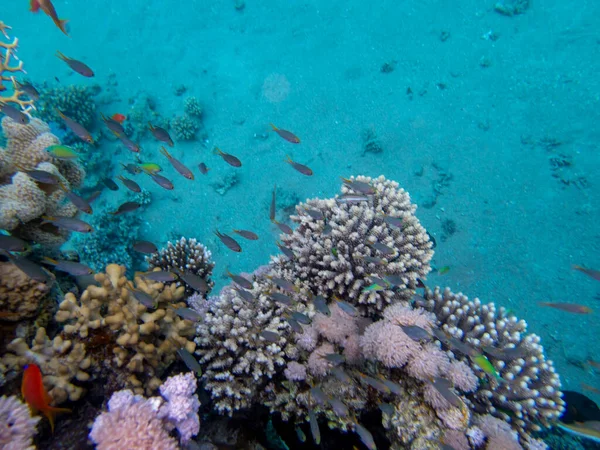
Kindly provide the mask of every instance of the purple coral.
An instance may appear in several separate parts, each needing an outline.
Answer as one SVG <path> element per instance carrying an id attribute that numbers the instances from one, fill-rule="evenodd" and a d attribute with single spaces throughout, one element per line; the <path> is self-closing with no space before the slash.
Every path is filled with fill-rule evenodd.
<path id="1" fill-rule="evenodd" d="M 160 386 L 160 393 L 168 401 L 160 407 L 158 415 L 165 421 L 165 425 L 169 430 L 176 428 L 180 435 L 182 443 L 186 443 L 199 432 L 200 424 L 198 414 L 200 403 L 198 397 L 195 393 L 197 388 L 197 383 L 194 374 L 190 372 L 186 374 L 182 374 L 168 378 L 163 385 Z"/>
<path id="2" fill-rule="evenodd" d="M 116 392 L 112 395 L 108 403 L 108 411 L 100 414 L 95 420 L 89 436 L 99 450 L 121 450 L 127 448 L 149 448 L 161 450 L 174 450 L 179 448 L 177 441 L 170 436 L 169 432 L 175 428 L 179 431 L 182 444 L 188 441 L 199 432 L 199 419 L 197 414 L 200 404 L 196 392 L 196 380 L 193 373 L 171 377 L 159 388 L 164 398 L 158 397 L 145 398 L 140 395 L 134 395 L 129 389 Z"/>
<path id="3" fill-rule="evenodd" d="M 36 426 L 40 418 L 36 417 L 32 418 L 28 406 L 23 403 L 15 396 L 6 397 L 2 396 L 0 399 L 0 448 L 6 450 L 34 450 L 32 439 L 36 431 Z"/>

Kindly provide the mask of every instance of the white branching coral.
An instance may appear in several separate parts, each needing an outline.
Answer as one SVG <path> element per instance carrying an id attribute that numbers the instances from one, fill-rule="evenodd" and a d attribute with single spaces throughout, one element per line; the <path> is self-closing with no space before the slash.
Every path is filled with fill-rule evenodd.
<path id="1" fill-rule="evenodd" d="M 342 195 L 334 199 L 312 199 L 296 206 L 297 215 L 290 218 L 299 224 L 292 234 L 282 236 L 283 244 L 295 254 L 293 259 L 279 257 L 275 259 L 286 279 L 308 281 L 318 294 L 328 298 L 332 295 L 337 295 L 356 305 L 362 305 L 367 312 L 383 310 L 388 304 L 401 300 L 408 300 L 414 293 L 417 278 L 426 276 L 430 269 L 429 263 L 433 254 L 429 237 L 415 216 L 416 206 L 410 202 L 410 196 L 394 182 L 383 177 L 373 178 L 360 176 L 351 181 L 367 184 L 373 190 L 373 194 L 363 195 L 351 188 L 352 184 L 342 186 Z M 379 289 L 364 289 L 387 279 Z"/>
<path id="2" fill-rule="evenodd" d="M 447 288 L 443 291 L 436 287 L 434 291 L 426 290 L 424 299 L 418 300 L 417 304 L 434 313 L 442 329 L 450 335 L 484 352 L 504 382 L 500 383 L 486 374 L 466 356 L 454 351 L 455 356 L 471 366 L 472 370 L 482 379 L 487 380 L 473 395 L 472 400 L 478 409 L 493 415 L 511 424 L 527 438 L 527 432 L 540 430 L 542 426 L 548 426 L 560 416 L 564 408 L 564 402 L 561 397 L 561 385 L 559 377 L 554 368 L 552 361 L 546 360 L 540 338 L 534 334 L 526 334 L 527 328 L 526 322 L 508 314 L 504 308 L 498 308 L 492 303 L 484 304 L 477 298 L 470 300 L 463 294 L 455 294 Z"/>

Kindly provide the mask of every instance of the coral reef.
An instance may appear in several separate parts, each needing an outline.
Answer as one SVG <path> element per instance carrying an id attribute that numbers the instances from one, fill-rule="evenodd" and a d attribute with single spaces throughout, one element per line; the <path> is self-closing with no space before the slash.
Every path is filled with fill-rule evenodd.
<path id="1" fill-rule="evenodd" d="M 203 113 L 203 109 L 196 97 L 187 97 L 184 103 L 184 112 L 188 115 L 193 117 L 200 118 Z"/>
<path id="2" fill-rule="evenodd" d="M 187 238 L 183 237 L 174 243 L 169 241 L 166 248 L 162 248 L 156 253 L 146 257 L 150 269 L 159 268 L 166 271 L 171 271 L 174 269 L 181 272 L 189 272 L 203 279 L 207 284 L 209 290 L 203 294 L 205 298 L 215 284 L 211 279 L 214 264 L 211 259 L 212 254 L 204 245 L 200 243 L 194 238 Z M 185 284 L 186 295 L 191 296 L 195 291 L 190 287 Z"/>
<path id="3" fill-rule="evenodd" d="M 145 398 L 139 395 L 135 395 L 129 390 L 118 391 L 113 394 L 108 403 L 108 411 L 103 413 L 96 418 L 89 436 L 92 441 L 97 445 L 96 449 L 131 448 L 178 449 L 177 441 L 168 435 L 171 430 L 177 429 L 182 444 L 186 443 L 199 432 L 199 422 L 198 411 L 200 403 L 196 394 L 196 382 L 193 372 L 168 378 L 160 388 L 162 397 Z"/>
<path id="4" fill-rule="evenodd" d="M 7 138 L 7 147 L 0 150 L 0 228 L 8 230 L 14 235 L 43 244 L 59 246 L 68 237 L 69 233 L 41 220 L 43 215 L 72 217 L 78 212 L 77 208 L 71 202 L 65 202 L 65 193 L 56 185 L 38 183 L 21 170 L 42 170 L 56 175 L 65 186 L 71 189 L 80 185 L 85 177 L 85 171 L 75 162 L 58 160 L 45 150 L 48 146 L 60 144 L 59 140 L 51 133 L 48 126 L 38 119 L 32 119 L 29 124 L 23 125 L 17 123 L 8 117 L 2 119 L 2 129 Z"/>
<path id="5" fill-rule="evenodd" d="M 12 375 L 28 363 L 37 363 L 44 375 L 44 384 L 57 405 L 67 400 L 78 400 L 85 392 L 85 381 L 103 379 L 107 390 L 128 388 L 139 394 L 153 392 L 158 388 L 163 371 L 175 361 L 178 349 L 183 348 L 192 353 L 196 347 L 192 339 L 195 330 L 192 322 L 179 317 L 174 310 L 187 305 L 182 300 L 185 288 L 172 285 L 167 287 L 160 283 L 147 282 L 137 276 L 133 283 L 125 277 L 125 267 L 112 264 L 106 267 L 106 273 L 99 273 L 94 276 L 97 285 L 89 285 L 78 300 L 70 291 L 60 304 L 54 320 L 63 325 L 62 332 L 52 339 L 47 336 L 44 328 L 38 329 L 36 336 L 30 346 L 23 338 L 14 339 L 7 347 L 8 352 L 0 360 L 5 372 Z M 154 300 L 155 305 L 146 306 L 135 298 L 143 295 Z"/>
<path id="6" fill-rule="evenodd" d="M 508 314 L 504 308 L 497 309 L 493 303 L 483 304 L 478 298 L 470 300 L 462 294 L 454 294 L 448 289 L 435 288 L 434 290 L 427 289 L 423 300 L 418 300 L 417 304 L 434 313 L 442 329 L 451 336 L 469 345 L 483 350 L 503 381 L 499 382 L 493 378 L 486 381 L 486 374 L 465 355 L 458 354 L 454 356 L 467 362 L 482 381 L 482 385 L 471 399 L 478 409 L 493 415 L 511 424 L 522 433 L 541 430 L 542 426 L 547 427 L 561 415 L 564 408 L 564 402 L 561 397 L 559 376 L 555 371 L 552 361 L 547 361 L 538 336 L 534 334 L 526 334 L 527 325 L 525 321 Z"/>
<path id="7" fill-rule="evenodd" d="M 342 196 L 335 199 L 313 199 L 296 206 L 297 215 L 290 217 L 298 225 L 293 234 L 282 236 L 282 243 L 296 255 L 293 260 L 280 257 L 277 262 L 281 275 L 288 279 L 308 280 L 314 288 L 313 293 L 329 298 L 334 294 L 360 306 L 362 310 L 368 312 L 381 311 L 390 303 L 401 300 L 408 300 L 414 293 L 417 278 L 425 276 L 430 270 L 429 263 L 433 254 L 429 237 L 414 214 L 417 207 L 410 203 L 410 196 L 394 182 L 381 178 L 358 177 L 352 181 L 368 184 L 374 193 L 363 197 L 363 202 L 345 202 L 344 197 L 362 195 L 345 184 L 342 188 Z M 393 282 L 384 281 L 380 290 L 366 289 L 385 277 L 393 277 Z M 391 219 L 401 220 L 401 228 L 389 223 Z M 311 215 L 305 211 L 318 212 Z"/>
<path id="8" fill-rule="evenodd" d="M 252 274 L 252 285 L 225 287 L 217 298 L 189 302 L 200 314 L 196 340 L 206 388 L 211 394 L 216 410 L 230 415 L 240 409 L 261 403 L 287 421 L 308 422 L 311 416 L 325 418 L 329 427 L 359 434 L 366 445 L 373 436 L 356 420 L 381 408 L 382 425 L 393 448 L 436 449 L 442 441 L 458 450 L 476 448 L 499 449 L 546 448 L 529 434 L 551 424 L 562 412 L 560 383 L 550 361 L 546 361 L 537 335 L 526 335 L 525 323 L 490 306 L 447 292 L 426 291 L 425 298 L 414 294 L 420 279 L 427 274 L 433 251 L 427 233 L 419 224 L 407 194 L 390 180 L 359 177 L 345 181 L 341 196 L 330 200 L 313 199 L 297 206 L 293 221 L 299 224 L 290 235 L 281 236 L 288 253 L 272 258 L 271 263 Z M 492 363 L 493 370 L 482 364 L 482 358 Z"/>
<path id="9" fill-rule="evenodd" d="M 100 331 L 110 332 L 111 348 L 112 355 L 109 360 L 96 361 L 110 368 L 120 368 L 121 375 L 126 378 L 121 384 L 139 393 L 154 391 L 160 384 L 159 376 L 176 358 L 176 349 L 185 348 L 192 353 L 196 346 L 190 339 L 194 333 L 194 328 L 192 323 L 179 317 L 175 312 L 177 308 L 187 306 L 182 300 L 185 288 L 172 285 L 166 286 L 161 283 L 145 281 L 137 276 L 132 284 L 125 276 L 125 267 L 112 264 L 106 267 L 106 273 L 96 274 L 95 279 L 100 286 L 89 286 L 79 299 L 69 292 L 64 298 L 56 315 L 56 320 L 64 325 L 63 334 L 84 341 Z M 147 294 L 155 303 L 155 308 L 149 308 L 135 299 L 139 292 Z"/>
<path id="10" fill-rule="evenodd" d="M 2 320 L 18 321 L 35 317 L 38 313 L 42 302 L 50 290 L 50 285 L 36 281 L 29 277 L 23 272 L 11 263 L 5 262 L 0 262 L 0 310 L 5 314 Z"/>
<path id="11" fill-rule="evenodd" d="M 197 131 L 201 128 L 198 123 L 192 116 L 185 114 L 187 115 L 176 116 L 170 120 L 170 128 L 173 130 L 175 139 L 178 141 L 182 141 L 191 140 L 195 139 Z"/>
<path id="12" fill-rule="evenodd" d="M 28 406 L 20 401 L 16 396 L 0 396 L 0 448 L 7 450 L 34 450 L 33 440 L 36 430 L 36 426 L 40 419 L 39 417 L 32 417 Z"/>
<path id="13" fill-rule="evenodd" d="M 137 255 L 131 249 L 134 242 L 138 239 L 142 222 L 139 216 L 135 214 L 113 215 L 105 211 L 93 215 L 90 224 L 95 229 L 94 233 L 79 234 L 75 236 L 75 245 L 78 250 L 81 260 L 97 271 L 103 270 L 109 263 L 118 263 L 132 269 L 141 262 L 142 258 L 134 259 Z"/>
<path id="14" fill-rule="evenodd" d="M 94 98 L 95 88 L 81 85 L 69 85 L 65 86 L 61 85 L 50 87 L 45 85 L 39 88 L 40 98 L 36 103 L 36 109 L 35 116 L 48 123 L 53 122 L 59 124 L 64 128 L 63 122 L 56 110 L 58 110 L 78 123 L 88 129 L 93 125 L 95 118 L 96 106 Z"/>
<path id="15" fill-rule="evenodd" d="M 15 54 L 18 47 L 18 39 L 14 37 L 11 41 L 8 31 L 12 28 L 0 21 L 0 94 L 0 104 L 9 104 L 11 103 L 20 107 L 23 111 L 28 112 L 33 109 L 33 100 L 29 99 L 25 100 L 22 98 L 26 96 L 24 91 L 20 90 L 17 83 L 15 82 L 14 75 L 18 73 L 25 73 L 23 69 L 23 62 L 16 58 Z M 10 90 L 6 86 L 10 81 Z M 2 37 L 4 37 L 9 42 L 5 42 Z"/>

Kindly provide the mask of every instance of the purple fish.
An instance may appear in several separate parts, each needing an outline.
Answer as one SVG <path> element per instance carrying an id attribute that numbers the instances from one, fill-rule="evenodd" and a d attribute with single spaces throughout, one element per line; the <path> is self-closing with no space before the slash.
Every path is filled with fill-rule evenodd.
<path id="1" fill-rule="evenodd" d="M 225 234 L 221 233 L 217 230 L 216 229 L 214 233 L 215 233 L 223 243 L 224 244 L 231 250 L 235 252 L 241 252 L 242 250 L 241 245 L 240 247 L 239 243 L 229 236 Z"/>
<path id="2" fill-rule="evenodd" d="M 29 124 L 30 120 L 28 116 L 18 109 L 12 106 L 7 103 L 0 103 L 0 112 L 4 113 L 5 115 L 9 117 L 16 122 L 22 125 L 26 125 Z"/>
<path id="3" fill-rule="evenodd" d="M 76 72 L 85 77 L 94 77 L 94 73 L 91 68 L 90 68 L 85 64 L 80 61 L 70 58 L 66 56 L 59 51 L 57 51 L 56 56 L 66 62 L 72 70 Z"/>
<path id="4" fill-rule="evenodd" d="M 57 109 L 55 110 L 59 115 L 67 127 L 78 137 L 89 144 L 93 144 L 94 140 L 91 134 L 81 125 L 72 119 L 63 114 L 62 112 Z"/>

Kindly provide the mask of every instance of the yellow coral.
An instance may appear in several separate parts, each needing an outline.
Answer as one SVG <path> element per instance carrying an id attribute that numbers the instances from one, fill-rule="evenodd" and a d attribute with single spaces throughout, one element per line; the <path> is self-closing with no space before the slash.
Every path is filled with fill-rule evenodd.
<path id="1" fill-rule="evenodd" d="M 131 388 L 137 393 L 151 393 L 161 383 L 157 375 L 177 358 L 176 350 L 183 347 L 192 352 L 196 349 L 193 340 L 195 329 L 193 323 L 180 317 L 175 313 L 175 309 L 187 306 L 182 300 L 185 287 L 145 281 L 138 276 L 133 283 L 125 277 L 126 267 L 113 264 L 106 267 L 106 272 L 94 275 L 99 286 L 91 285 L 84 291 L 79 300 L 71 293 L 67 293 L 54 318 L 60 323 L 64 323 L 64 334 L 86 340 L 97 330 L 109 330 L 115 345 L 112 349 L 112 360 L 103 362 L 128 373 L 124 387 Z M 155 299 L 158 307 L 152 311 L 135 299 L 130 289 L 135 289 L 146 293 Z M 144 378 L 144 383 L 138 379 L 140 375 Z"/>
<path id="2" fill-rule="evenodd" d="M 16 321 L 36 316 L 41 303 L 44 298 L 50 290 L 50 286 L 36 281 L 30 278 L 13 264 L 0 262 L 0 310 L 4 313 L 9 313 L 3 318 L 6 320 Z"/>
<path id="3" fill-rule="evenodd" d="M 9 42 L 4 42 L 0 41 L 0 92 L 8 91 L 4 83 L 8 82 L 12 82 L 13 88 L 11 95 L 0 95 L 0 104 L 7 103 L 17 104 L 22 109 L 26 112 L 33 108 L 33 100 L 24 100 L 20 97 L 25 96 L 25 92 L 21 91 L 17 86 L 12 75 L 17 72 L 24 72 L 23 67 L 23 62 L 19 61 L 15 66 L 12 61 L 18 46 L 18 39 L 14 38 L 11 42 L 7 30 L 12 29 L 0 20 L 0 31 Z"/>
<path id="4" fill-rule="evenodd" d="M 8 351 L 2 359 L 2 363 L 8 369 L 20 371 L 27 363 L 34 363 L 39 366 L 43 375 L 44 384 L 55 404 L 59 404 L 68 400 L 73 401 L 79 400 L 86 390 L 72 383 L 89 381 L 90 376 L 87 372 L 91 366 L 91 359 L 86 356 L 85 346 L 83 343 L 64 339 L 59 335 L 52 340 L 49 339 L 44 328 L 39 328 L 30 347 L 22 338 L 14 339 L 7 347 Z"/>

